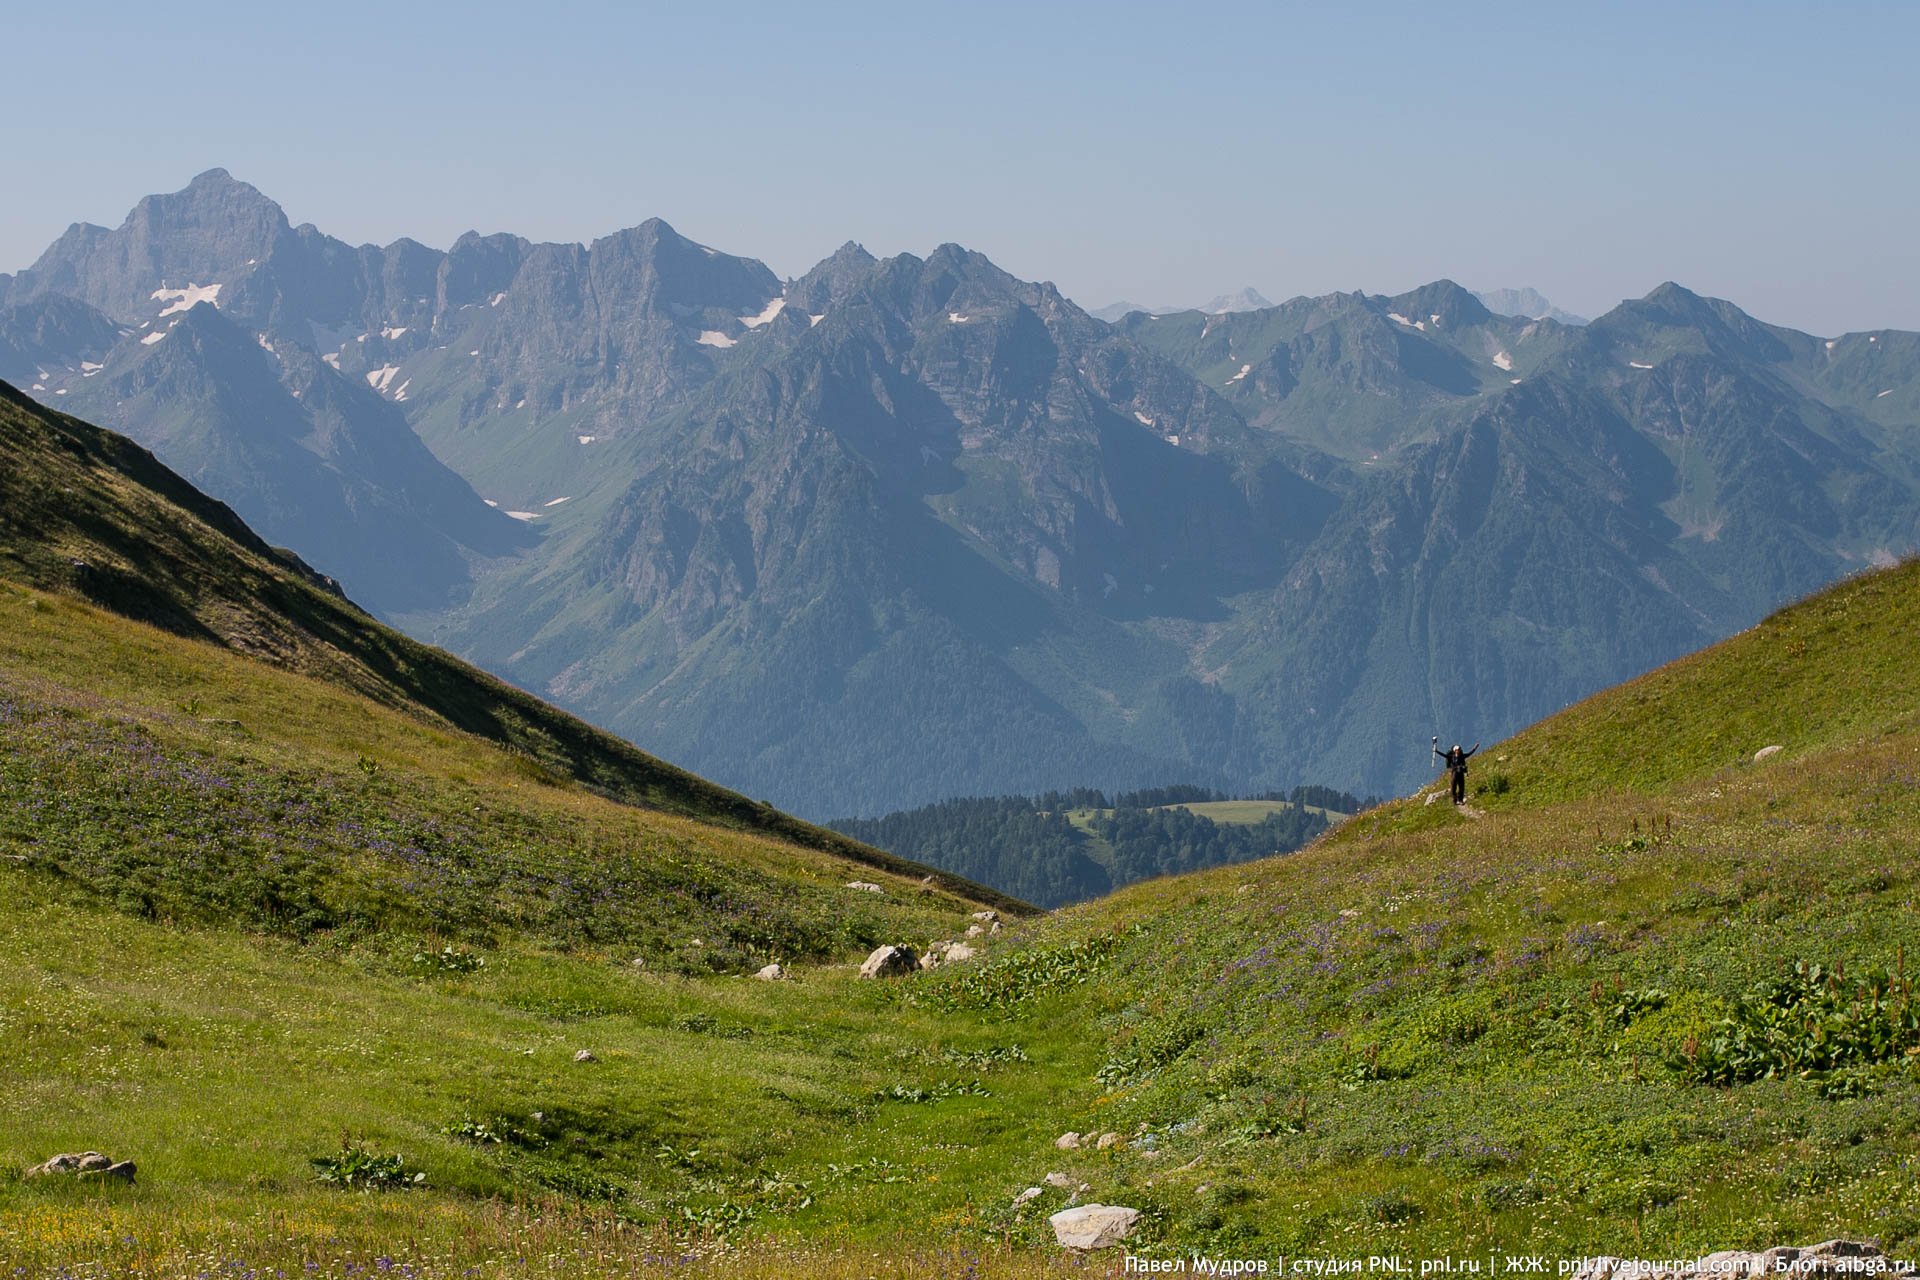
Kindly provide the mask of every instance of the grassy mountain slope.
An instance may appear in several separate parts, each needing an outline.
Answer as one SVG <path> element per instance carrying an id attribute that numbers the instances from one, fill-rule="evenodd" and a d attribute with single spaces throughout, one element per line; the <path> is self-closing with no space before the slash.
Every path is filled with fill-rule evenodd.
<path id="1" fill-rule="evenodd" d="M 9 818 L 0 897 L 0 1070 L 21 1083 L 0 1102 L 0 1169 L 73 1146 L 115 1147 L 147 1170 L 131 1191 L 0 1181 L 0 1255 L 38 1269 L 84 1259 L 165 1275 L 199 1266 L 412 1265 L 419 1275 L 524 1274 L 531 1255 L 555 1274 L 1031 1274 L 1054 1267 L 1044 1220 L 1069 1194 L 1050 1187 L 1019 1211 L 1013 1196 L 1059 1171 L 1100 1201 L 1145 1209 L 1138 1247 L 1258 1256 L 1602 1251 L 1657 1257 L 1843 1235 L 1878 1236 L 1896 1256 L 1920 1243 L 1915 1173 L 1920 1025 L 1905 990 L 1907 955 L 1920 940 L 1910 852 L 1920 826 L 1920 675 L 1907 655 L 1920 612 L 1920 562 L 1848 581 L 1702 653 L 1591 699 L 1478 756 L 1473 816 L 1417 796 L 1374 809 L 1292 857 L 1149 883 L 1003 934 L 985 962 L 879 986 L 823 966 L 775 986 L 699 974 L 688 943 L 636 971 L 617 947 L 525 913 L 435 927 L 487 964 L 450 968 L 405 922 L 431 919 L 432 884 L 392 883 L 393 916 L 361 931 L 319 930 L 305 943 L 214 923 L 141 921 L 141 904 L 98 892 L 106 873 L 70 847 L 143 799 L 138 779 L 197 746 L 222 764 L 291 748 L 215 744 L 236 707 L 184 719 L 154 654 L 228 655 L 152 633 L 119 655 L 104 624 L 61 653 L 55 639 L 96 614 L 28 591 L 7 595 L 0 635 L 34 637 L 8 663 Z M 332 789 L 458 810 L 499 805 L 535 826 L 590 800 L 502 773 L 475 782 L 434 775 L 432 731 L 394 715 L 374 775 L 341 761 Z M 308 1163 L 344 1138 L 428 1175 L 422 1190 L 358 1196 L 316 1184 Z M 1123 1134 L 1109 1150 L 1058 1151 L 1051 1140 L 1064 1129 Z M 1893 983 L 1876 1007 L 1845 1009 L 1858 981 L 1883 968 Z M 115 754 L 113 723 L 132 719 L 159 745 Z M 896 905 L 893 880 L 877 928 L 936 924 Z M 65 741 L 94 752 L 93 770 L 54 775 Z M 115 690 L 138 679 L 169 693 L 142 712 Z M 272 829 L 297 838 L 306 795 L 288 797 Z M 700 1262 L 708 1230 L 738 1250 Z M 1796 960 L 1825 966 L 1821 975 L 1780 983 Z M 60 687 L 98 667 L 89 693 Z"/>
<path id="2" fill-rule="evenodd" d="M 1135 929 L 1077 1012 L 1109 1037 L 1102 1092 L 1062 1119 L 1159 1133 L 1162 1156 L 1133 1163 L 1132 1186 L 1102 1198 L 1152 1197 L 1179 1232 L 1250 1251 L 1509 1248 L 1663 1256 L 1841 1234 L 1879 1236 L 1897 1253 L 1920 1240 L 1920 1203 L 1913 1177 L 1920 1016 L 1904 984 L 1920 933 L 1910 848 L 1920 821 L 1920 675 L 1908 653 L 1920 612 L 1920 562 L 1845 582 L 1716 647 L 1597 696 L 1481 753 L 1473 817 L 1418 796 L 1372 810 L 1294 857 L 1131 888 L 1041 926 L 1041 948 Z M 1873 972 L 1893 975 L 1878 1009 L 1855 997 Z M 1844 976 L 1782 983 L 1798 961 Z"/>
<path id="3" fill-rule="evenodd" d="M 666 764 L 469 666 L 374 622 L 294 557 L 266 546 L 227 508 L 203 496 L 127 439 L 46 410 L 0 383 L 0 447 L 10 464 L 0 475 L 0 576 L 27 586 L 77 595 L 116 613 L 186 637 L 213 642 L 420 717 L 437 727 L 471 733 L 523 756 L 529 767 L 616 800 L 787 840 L 904 875 L 912 865 L 789 817 Z"/>

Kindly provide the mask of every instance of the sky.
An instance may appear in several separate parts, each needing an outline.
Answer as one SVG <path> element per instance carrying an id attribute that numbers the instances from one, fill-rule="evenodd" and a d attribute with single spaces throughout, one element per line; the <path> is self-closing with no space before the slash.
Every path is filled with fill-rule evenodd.
<path id="1" fill-rule="evenodd" d="M 280 202 L 290 217 L 357 244 L 409 237 L 442 248 L 467 229 L 583 242 L 658 215 L 692 238 L 796 276 L 849 239 L 881 255 L 960 242 L 1025 278 L 1052 280 L 1081 304 L 1189 305 L 1249 285 L 1274 299 L 1346 289 L 1391 294 L 1443 276 L 1477 289 L 1526 285 L 1587 316 L 1671 279 L 1771 320 L 1825 335 L 1884 326 L 1920 329 L 1920 75 L 1920 5 L 1859 3 L 1311 4 L 1020 3 L 604 4 L 233 4 L 100 0 L 84 6 L 21 6 L 8 16 L 9 75 L 0 79 L 0 153 L 13 157 L 0 216 L 0 270 L 20 270 L 74 220 L 117 226 L 136 200 L 222 166 Z"/>

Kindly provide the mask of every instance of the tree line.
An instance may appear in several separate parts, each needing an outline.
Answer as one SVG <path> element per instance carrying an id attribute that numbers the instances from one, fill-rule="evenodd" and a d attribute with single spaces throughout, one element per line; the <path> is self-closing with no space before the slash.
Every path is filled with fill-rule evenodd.
<path id="1" fill-rule="evenodd" d="M 840 818 L 825 824 L 851 837 L 983 883 L 1046 908 L 1095 897 L 1141 879 L 1192 871 L 1294 851 L 1325 830 L 1329 822 L 1316 808 L 1351 814 L 1364 806 L 1362 800 L 1333 788 L 1306 786 L 1254 796 L 1233 796 L 1203 787 L 1176 785 L 1113 794 L 1091 787 L 1024 795 L 952 799 L 876 818 Z M 1256 823 L 1226 823 L 1174 806 L 1258 799 L 1281 806 Z"/>

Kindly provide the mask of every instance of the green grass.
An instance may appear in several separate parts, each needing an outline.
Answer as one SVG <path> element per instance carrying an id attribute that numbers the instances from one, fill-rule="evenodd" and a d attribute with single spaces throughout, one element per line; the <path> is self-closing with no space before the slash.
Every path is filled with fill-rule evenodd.
<path id="1" fill-rule="evenodd" d="M 1372 809 L 1294 856 L 1146 884 L 1000 933 L 983 961 L 891 983 L 859 982 L 851 967 L 870 941 L 956 936 L 978 903 L 968 895 L 757 831 L 615 803 L 575 775 L 400 706 L 22 586 L 0 590 L 0 1074 L 0 1273 L 193 1275 L 249 1267 L 340 1275 L 388 1256 L 424 1275 L 1040 1274 L 1074 1269 L 1052 1249 L 1044 1218 L 1067 1198 L 1053 1189 L 1016 1214 L 1012 1197 L 1054 1170 L 1146 1215 L 1135 1245 L 1152 1254 L 1682 1254 L 1854 1235 L 1920 1248 L 1920 1097 L 1906 977 L 1920 937 L 1913 849 L 1920 840 L 1920 564 L 1845 583 L 1707 652 L 1585 702 L 1475 758 L 1477 820 L 1416 797 Z M 136 1188 L 23 1181 L 16 1172 L 58 1150 L 91 1147 L 141 1163 Z M 325 1184 L 314 1161 L 395 1158 L 413 1189 L 359 1192 Z M 1123 1135 L 1111 1150 L 1056 1150 L 1066 1129 Z M 794 981 L 767 985 L 742 976 L 768 957 L 793 962 Z M 1792 977 L 1801 961 L 1848 978 Z M 845 890 L 857 871 L 884 895 Z"/>

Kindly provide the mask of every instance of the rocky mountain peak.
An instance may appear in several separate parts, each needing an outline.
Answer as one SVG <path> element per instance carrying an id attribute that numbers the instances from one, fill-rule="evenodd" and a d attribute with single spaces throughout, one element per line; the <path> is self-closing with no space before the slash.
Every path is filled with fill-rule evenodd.
<path id="1" fill-rule="evenodd" d="M 1461 328 L 1485 324 L 1492 319 L 1492 314 L 1477 296 L 1452 280 L 1442 279 L 1387 300 L 1389 310 L 1414 320 L 1451 328 Z"/>

